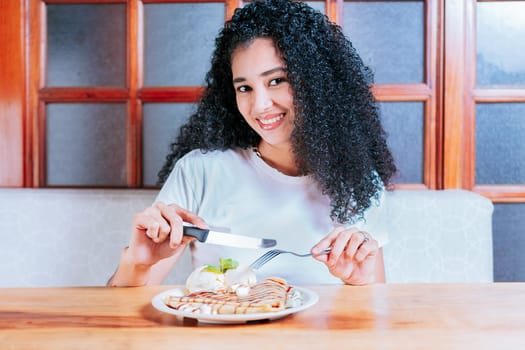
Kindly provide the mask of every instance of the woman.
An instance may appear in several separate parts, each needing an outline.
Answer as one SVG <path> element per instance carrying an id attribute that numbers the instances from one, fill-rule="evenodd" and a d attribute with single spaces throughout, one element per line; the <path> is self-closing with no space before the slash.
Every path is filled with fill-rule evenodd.
<path id="1" fill-rule="evenodd" d="M 286 0 L 269 0 L 250 3 L 237 11 L 218 36 L 210 70 L 206 77 L 207 85 L 196 112 L 183 127 L 159 176 L 162 187 L 155 204 L 135 216 L 130 244 L 123 252 L 119 267 L 109 283 L 118 286 L 125 286 L 161 283 L 176 263 L 186 246 L 191 245 L 194 265 L 213 264 L 221 257 L 231 257 L 246 265 L 265 251 L 223 247 L 195 242 L 181 234 L 183 221 L 202 227 L 227 227 L 234 233 L 276 239 L 280 248 L 303 252 L 311 250 L 314 259 L 280 255 L 258 272 L 283 277 L 292 283 L 333 283 L 362 284 L 385 281 L 381 246 L 387 239 L 382 223 L 383 193 L 396 169 L 389 151 L 370 89 L 371 75 L 339 27 L 305 4 Z M 318 254 L 329 246 L 332 251 L 327 255 Z"/>

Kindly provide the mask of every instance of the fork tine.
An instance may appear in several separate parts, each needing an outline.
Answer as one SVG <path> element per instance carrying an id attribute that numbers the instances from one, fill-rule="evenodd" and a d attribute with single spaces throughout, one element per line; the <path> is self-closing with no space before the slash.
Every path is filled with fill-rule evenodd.
<path id="1" fill-rule="evenodd" d="M 280 254 L 280 251 L 276 250 L 270 250 L 264 254 L 256 260 L 250 265 L 251 268 L 255 270 L 260 268 L 261 267 L 276 256 Z"/>
<path id="2" fill-rule="evenodd" d="M 259 268 L 272 258 L 273 258 L 274 254 L 275 254 L 273 250 L 270 250 L 264 254 L 251 264 L 251 266 L 253 269 L 257 269 Z"/>
<path id="3" fill-rule="evenodd" d="M 250 266 L 253 269 L 257 269 L 260 262 L 261 261 L 268 255 L 269 251 L 267 252 L 266 252 L 261 256 L 251 263 Z"/>
<path id="4" fill-rule="evenodd" d="M 250 269 L 251 267 L 254 271 L 260 268 L 268 262 L 277 256 L 281 254 L 286 253 L 292 254 L 299 257 L 305 257 L 313 255 L 311 253 L 301 254 L 290 251 L 283 250 L 277 249 L 273 249 L 268 251 L 262 255 L 260 257 L 250 264 Z M 331 250 L 331 248 L 328 248 L 320 253 L 320 255 L 324 254 L 328 254 Z"/>

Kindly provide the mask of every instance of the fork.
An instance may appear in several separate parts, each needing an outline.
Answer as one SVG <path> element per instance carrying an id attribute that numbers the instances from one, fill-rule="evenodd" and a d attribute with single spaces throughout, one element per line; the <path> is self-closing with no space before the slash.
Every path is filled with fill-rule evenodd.
<path id="1" fill-rule="evenodd" d="M 268 251 L 262 255 L 257 259 L 250 264 L 250 269 L 257 270 L 274 258 L 279 255 L 288 253 L 298 257 L 307 257 L 312 255 L 312 253 L 300 254 L 295 252 L 284 250 L 277 249 L 273 249 Z M 324 255 L 330 253 L 332 247 L 329 247 L 316 255 Z"/>

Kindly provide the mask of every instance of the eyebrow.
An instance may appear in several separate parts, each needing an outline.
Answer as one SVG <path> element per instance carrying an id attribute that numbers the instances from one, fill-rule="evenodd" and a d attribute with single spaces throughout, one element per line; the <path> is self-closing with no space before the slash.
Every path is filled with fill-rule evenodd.
<path id="1" fill-rule="evenodd" d="M 276 67 L 269 70 L 263 72 L 258 76 L 267 76 L 280 71 L 283 72 L 285 72 L 286 71 L 284 67 Z M 242 77 L 238 77 L 238 78 L 233 79 L 233 84 L 238 83 L 246 81 L 246 78 Z"/>

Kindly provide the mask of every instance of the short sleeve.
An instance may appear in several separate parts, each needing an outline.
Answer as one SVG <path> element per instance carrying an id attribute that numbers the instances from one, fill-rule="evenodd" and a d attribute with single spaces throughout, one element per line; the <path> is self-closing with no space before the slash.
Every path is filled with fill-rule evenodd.
<path id="1" fill-rule="evenodd" d="M 197 212 L 197 204 L 195 198 L 195 184 L 191 182 L 196 176 L 192 173 L 195 171 L 195 167 L 192 163 L 190 154 L 189 154 L 178 160 L 168 178 L 162 187 L 156 199 L 158 201 L 168 204 L 176 204 L 183 208 L 193 212 Z"/>

